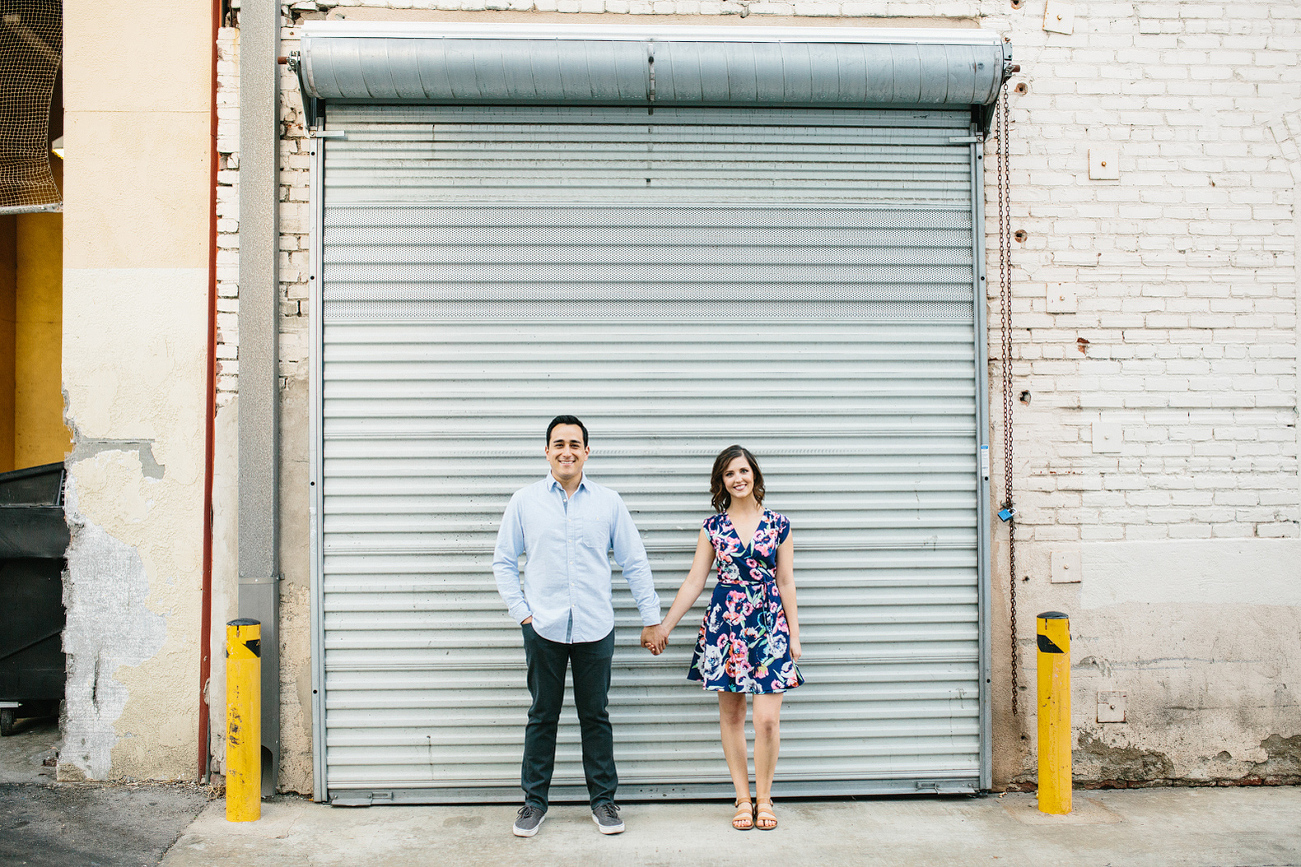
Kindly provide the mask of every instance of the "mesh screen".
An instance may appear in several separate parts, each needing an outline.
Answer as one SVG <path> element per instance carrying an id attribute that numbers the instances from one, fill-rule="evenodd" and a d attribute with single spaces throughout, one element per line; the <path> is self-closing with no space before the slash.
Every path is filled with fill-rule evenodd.
<path id="1" fill-rule="evenodd" d="M 0 213 L 56 210 L 62 201 L 49 164 L 49 114 L 55 81 L 61 62 L 62 40 L 62 6 L 60 0 L 0 0 Z"/>

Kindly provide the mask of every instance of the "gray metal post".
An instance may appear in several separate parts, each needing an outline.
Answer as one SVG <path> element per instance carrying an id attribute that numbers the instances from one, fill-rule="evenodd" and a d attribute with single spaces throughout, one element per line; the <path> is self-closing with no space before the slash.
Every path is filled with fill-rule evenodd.
<path id="1" fill-rule="evenodd" d="M 241 9 L 239 220 L 239 615 L 262 623 L 262 794 L 274 794 L 279 771 L 280 721 L 278 587 L 278 475 L 279 441 L 278 327 L 279 313 L 278 270 L 279 242 L 278 218 L 279 66 L 279 6 L 277 0 L 246 0 Z"/>

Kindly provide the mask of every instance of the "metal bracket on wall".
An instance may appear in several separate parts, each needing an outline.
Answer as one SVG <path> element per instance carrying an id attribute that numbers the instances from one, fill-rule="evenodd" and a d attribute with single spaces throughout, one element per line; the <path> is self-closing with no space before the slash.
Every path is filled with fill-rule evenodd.
<path id="1" fill-rule="evenodd" d="M 916 784 L 916 789 L 919 793 L 926 792 L 932 792 L 936 794 L 974 794 L 975 790 L 969 782 L 960 780 L 918 780 Z"/>
<path id="2" fill-rule="evenodd" d="M 333 806 L 351 807 L 364 806 L 371 806 L 377 804 L 390 804 L 395 802 L 393 791 L 374 791 L 361 793 L 353 791 L 352 792 L 342 793 L 331 798 L 329 803 Z"/>
<path id="3" fill-rule="evenodd" d="M 317 122 L 321 115 L 321 104 L 317 97 L 311 95 L 311 91 L 306 86 L 302 61 L 301 52 L 295 51 L 288 55 L 287 64 L 297 79 L 303 104 L 305 125 L 309 130 L 317 125 Z"/>

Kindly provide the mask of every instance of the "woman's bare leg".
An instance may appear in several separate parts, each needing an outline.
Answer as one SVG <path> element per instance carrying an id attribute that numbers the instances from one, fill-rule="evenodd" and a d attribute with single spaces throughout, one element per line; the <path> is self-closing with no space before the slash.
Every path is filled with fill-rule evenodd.
<path id="1" fill-rule="evenodd" d="M 771 791 L 780 745 L 779 717 L 783 693 L 757 695 L 753 696 L 753 719 L 755 734 L 755 744 L 754 749 L 756 794 L 757 802 L 771 802 Z"/>
<path id="2" fill-rule="evenodd" d="M 738 802 L 751 800 L 749 782 L 747 747 L 745 732 L 746 694 L 718 691 L 720 732 L 723 749 Z"/>

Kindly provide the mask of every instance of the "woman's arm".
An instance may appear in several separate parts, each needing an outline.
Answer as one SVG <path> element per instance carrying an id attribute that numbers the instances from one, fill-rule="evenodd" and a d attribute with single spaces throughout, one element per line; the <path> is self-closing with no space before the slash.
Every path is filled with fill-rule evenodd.
<path id="1" fill-rule="evenodd" d="M 661 624 L 653 628 L 657 631 L 655 645 L 650 648 L 655 655 L 662 652 L 671 631 L 694 604 L 703 590 L 710 569 L 714 561 L 715 553 L 707 532 L 702 528 L 698 536 L 697 548 L 688 574 L 676 595 L 668 613 Z"/>
<path id="2" fill-rule="evenodd" d="M 793 564 L 793 537 L 789 535 L 779 546 L 777 552 L 776 580 L 790 634 L 790 648 L 792 659 L 798 661 L 802 653 L 799 635 L 798 615 Z"/>

